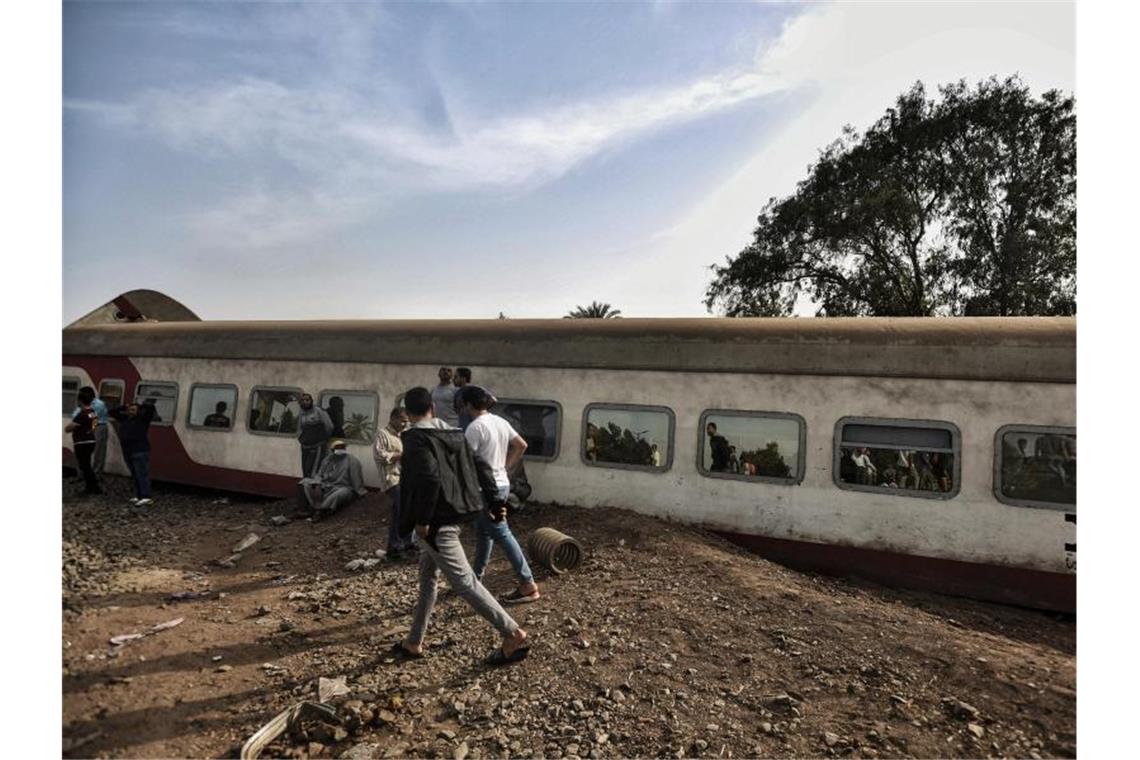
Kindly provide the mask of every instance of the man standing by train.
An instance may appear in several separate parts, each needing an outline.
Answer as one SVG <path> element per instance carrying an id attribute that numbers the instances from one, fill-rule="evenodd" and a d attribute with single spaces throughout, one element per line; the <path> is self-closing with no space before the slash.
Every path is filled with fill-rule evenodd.
<path id="1" fill-rule="evenodd" d="M 440 367 L 438 374 L 440 383 L 431 391 L 431 398 L 433 403 L 435 416 L 452 427 L 459 427 L 459 418 L 454 406 L 454 400 L 456 389 L 452 383 L 452 370 L 448 367 Z"/>
<path id="2" fill-rule="evenodd" d="M 388 425 L 378 431 L 373 444 L 373 454 L 381 484 L 381 491 L 389 498 L 390 510 L 390 522 L 386 554 L 388 559 L 398 559 L 406 552 L 414 549 L 411 532 L 400 533 L 400 483 L 403 446 L 400 436 L 402 432 L 408 425 L 408 417 L 405 408 L 397 407 L 391 410 Z"/>
<path id="3" fill-rule="evenodd" d="M 517 604 L 533 602 L 540 598 L 540 593 L 524 555 L 507 522 L 506 505 L 510 489 L 508 472 L 520 461 L 527 447 L 526 441 L 517 433 L 507 420 L 488 411 L 493 397 L 479 386 L 468 386 L 465 401 L 471 421 L 465 432 L 465 438 L 474 455 L 491 466 L 495 482 L 496 491 L 493 499 L 488 499 L 487 508 L 478 516 L 476 547 L 473 567 L 476 577 L 481 579 L 489 562 L 495 543 L 502 547 L 513 568 L 519 583 L 518 588 L 502 599 L 505 604 Z"/>
<path id="4" fill-rule="evenodd" d="M 302 393 L 299 399 L 300 411 L 297 422 L 298 438 L 301 448 L 302 478 L 314 478 L 327 452 L 328 444 L 334 428 L 333 423 L 327 412 L 314 404 L 312 396 L 307 393 Z"/>
<path id="5" fill-rule="evenodd" d="M 424 639 L 436 599 L 436 578 L 441 570 L 453 591 L 500 632 L 502 644 L 488 659 L 488 664 L 499 665 L 522 660 L 530 650 L 528 636 L 475 577 L 465 555 L 460 539 L 461 525 L 475 519 L 484 510 L 480 491 L 494 490 L 494 479 L 485 463 L 477 465 L 462 432 L 433 416 L 432 393 L 422 386 L 407 391 L 404 401 L 411 425 L 401 436 L 404 448 L 401 464 L 401 530 L 414 530 L 421 550 L 419 573 L 419 594 L 410 631 L 406 637 L 391 648 L 395 656 L 414 658 L 423 657 Z"/>

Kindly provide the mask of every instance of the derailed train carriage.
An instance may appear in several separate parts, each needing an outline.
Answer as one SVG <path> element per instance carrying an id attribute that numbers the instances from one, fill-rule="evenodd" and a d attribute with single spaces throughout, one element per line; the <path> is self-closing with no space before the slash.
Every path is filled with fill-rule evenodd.
<path id="1" fill-rule="evenodd" d="M 297 395 L 306 390 L 322 407 L 337 406 L 353 452 L 367 464 L 371 437 L 407 388 L 433 384 L 439 366 L 467 365 L 501 399 L 494 411 L 508 417 L 528 442 L 527 470 L 537 498 L 581 506 L 612 505 L 708 527 L 783 563 L 902 585 L 1062 611 L 1075 611 L 1076 431 L 1075 427 L 1076 329 L 1073 318 L 982 318 L 258 321 L 202 321 L 182 305 L 155 291 L 132 291 L 68 326 L 63 333 L 63 413 L 70 415 L 78 388 L 90 384 L 107 403 L 154 398 L 159 415 L 151 430 L 153 479 L 268 495 L 290 495 L 301 471 L 295 433 Z M 112 430 L 106 469 L 126 475 Z M 204 423 L 224 407 L 229 426 Z M 369 486 L 377 486 L 374 467 L 364 467 Z"/>

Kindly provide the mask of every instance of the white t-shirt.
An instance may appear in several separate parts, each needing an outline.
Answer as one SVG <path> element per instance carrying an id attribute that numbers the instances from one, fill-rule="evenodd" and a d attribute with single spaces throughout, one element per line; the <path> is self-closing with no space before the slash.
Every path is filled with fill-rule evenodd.
<path id="1" fill-rule="evenodd" d="M 500 486 L 510 486 L 505 464 L 509 442 L 519 435 L 507 420 L 494 414 L 484 413 L 473 420 L 465 432 L 465 437 L 474 455 L 482 459 L 492 467 L 496 484 Z"/>

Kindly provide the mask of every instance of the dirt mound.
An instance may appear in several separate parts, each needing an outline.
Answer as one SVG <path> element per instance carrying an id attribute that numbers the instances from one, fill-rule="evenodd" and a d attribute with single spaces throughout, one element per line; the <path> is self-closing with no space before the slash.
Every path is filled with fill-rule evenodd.
<path id="1" fill-rule="evenodd" d="M 84 756 L 216 756 L 234 752 L 246 737 L 284 708 L 316 696 L 318 679 L 343 676 L 351 693 L 338 698 L 341 725 L 312 724 L 270 746 L 272 756 L 428 756 L 452 758 L 519 757 L 698 756 L 1020 757 L 1075 756 L 1075 622 L 1027 611 L 802 574 L 765 561 L 701 531 L 619 510 L 543 506 L 511 519 L 520 539 L 539 526 L 553 526 L 577 538 L 588 551 L 581 568 L 563 577 L 543 577 L 543 600 L 511 611 L 535 639 L 530 659 L 506 669 L 492 671 L 481 663 L 496 643 L 493 631 L 458 599 L 444 596 L 431 623 L 426 659 L 394 663 L 384 651 L 407 630 L 416 592 L 415 565 L 382 561 L 347 571 L 351 561 L 378 559 L 387 528 L 387 505 L 375 494 L 324 523 L 271 524 L 290 504 L 161 490 L 147 511 L 125 505 L 125 483 L 114 482 L 112 497 L 64 499 L 64 739 L 69 753 Z M 486 580 L 495 593 L 512 588 L 509 566 L 497 552 Z M 252 532 L 259 539 L 233 559 L 235 546 Z M 143 636 L 112 646 L 110 638 L 137 633 Z M 155 632 L 154 626 L 180 618 L 182 624 Z"/>

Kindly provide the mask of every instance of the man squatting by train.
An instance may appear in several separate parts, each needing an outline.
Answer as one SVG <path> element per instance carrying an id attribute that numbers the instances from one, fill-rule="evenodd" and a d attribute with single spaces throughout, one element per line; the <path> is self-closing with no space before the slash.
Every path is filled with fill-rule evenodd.
<path id="1" fill-rule="evenodd" d="M 411 426 L 401 434 L 402 446 L 400 485 L 401 532 L 413 530 L 421 550 L 419 570 L 419 593 L 409 634 L 391 647 L 393 654 L 402 657 L 422 657 L 424 640 L 437 595 L 436 577 L 442 572 L 453 591 L 494 627 L 502 637 L 502 644 L 488 659 L 489 664 L 505 664 L 523 659 L 529 652 L 528 635 L 506 612 L 479 580 L 469 564 L 460 541 L 461 525 L 478 520 L 483 511 L 489 510 L 495 515 L 505 515 L 505 504 L 499 501 L 499 490 L 491 465 L 474 457 L 463 432 L 434 416 L 432 392 L 421 386 L 408 391 L 403 398 Z"/>

